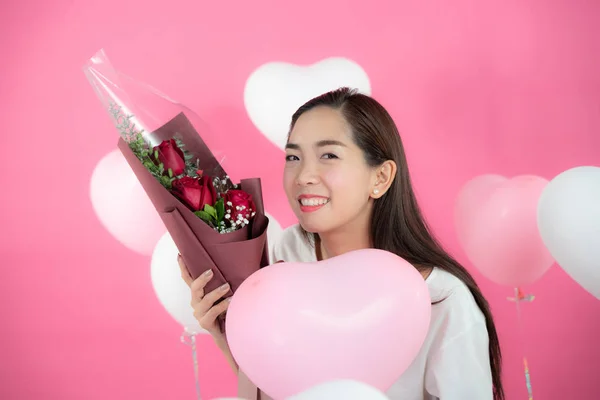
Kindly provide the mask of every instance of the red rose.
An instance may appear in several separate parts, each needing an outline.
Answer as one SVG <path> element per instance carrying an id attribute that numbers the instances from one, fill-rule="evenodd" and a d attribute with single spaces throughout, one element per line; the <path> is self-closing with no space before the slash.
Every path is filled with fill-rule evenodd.
<path id="1" fill-rule="evenodd" d="M 185 164 L 184 155 L 181 149 L 177 145 L 175 139 L 172 139 L 163 141 L 159 146 L 154 147 L 154 152 L 158 152 L 158 159 L 164 166 L 165 171 L 172 170 L 174 176 L 177 176 L 183 173 L 185 169 Z"/>
<path id="2" fill-rule="evenodd" d="M 213 206 L 217 200 L 216 191 L 211 180 L 207 175 L 200 178 L 194 178 L 187 176 L 185 176 L 179 179 L 175 179 L 172 184 L 172 193 L 176 196 L 183 202 L 189 206 L 194 211 L 203 210 L 206 204 Z"/>
<path id="3" fill-rule="evenodd" d="M 238 220 L 243 222 L 246 224 L 252 217 L 257 210 L 250 194 L 247 193 L 242 190 L 231 189 L 226 192 L 224 196 L 225 207 L 226 215 L 229 214 L 231 220 L 237 222 Z"/>

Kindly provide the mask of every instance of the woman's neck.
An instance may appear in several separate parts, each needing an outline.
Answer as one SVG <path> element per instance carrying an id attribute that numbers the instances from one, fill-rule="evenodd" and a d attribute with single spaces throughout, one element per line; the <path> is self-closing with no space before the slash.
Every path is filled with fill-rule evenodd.
<path id="1" fill-rule="evenodd" d="M 316 244 L 322 260 L 343 254 L 348 252 L 372 247 L 368 226 L 360 227 L 361 228 L 355 226 L 334 231 L 319 234 Z"/>
<path id="2" fill-rule="evenodd" d="M 317 235 L 315 243 L 317 260 L 319 261 L 324 260 L 352 251 L 375 247 L 370 238 L 369 222 L 357 219 L 350 226 L 341 228 L 334 231 L 322 232 Z M 432 267 L 415 265 L 425 280 L 427 279 L 433 270 Z"/>

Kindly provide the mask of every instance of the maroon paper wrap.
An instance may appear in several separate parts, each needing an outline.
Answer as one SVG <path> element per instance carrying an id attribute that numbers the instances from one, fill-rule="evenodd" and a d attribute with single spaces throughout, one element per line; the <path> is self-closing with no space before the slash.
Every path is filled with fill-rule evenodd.
<path id="1" fill-rule="evenodd" d="M 184 204 L 159 183 L 155 177 L 145 168 L 130 148 L 127 142 L 122 137 L 117 145 L 159 214 L 178 249 L 186 265 L 191 276 L 195 279 L 208 269 L 212 269 L 214 275 L 205 288 L 206 294 L 227 282 L 230 286 L 230 290 L 223 298 L 230 297 L 245 279 L 260 268 L 269 264 L 267 237 L 267 229 L 269 221 L 265 215 L 260 178 L 242 179 L 239 187 L 251 195 L 256 207 L 255 214 L 249 225 L 234 232 L 222 234 L 216 231 L 196 215 Z M 200 167 L 206 174 L 224 177 L 226 174 L 198 133 L 185 115 L 181 113 L 150 134 L 152 139 L 158 141 L 179 137 L 188 151 L 200 160 Z M 224 315 L 218 320 L 224 333 Z"/>

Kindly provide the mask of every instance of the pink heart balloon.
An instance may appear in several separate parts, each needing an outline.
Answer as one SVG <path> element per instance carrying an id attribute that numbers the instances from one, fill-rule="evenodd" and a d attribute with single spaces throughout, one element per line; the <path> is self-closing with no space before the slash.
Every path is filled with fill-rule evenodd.
<path id="1" fill-rule="evenodd" d="M 461 244 L 468 240 L 469 231 L 473 218 L 473 212 L 488 200 L 492 192 L 501 184 L 509 179 L 500 175 L 488 174 L 478 176 L 467 182 L 460 191 L 455 204 L 454 217 L 457 233 Z"/>
<path id="2" fill-rule="evenodd" d="M 233 355 L 240 367 L 253 382 L 274 399 L 282 399 L 324 382 L 340 379 L 353 379 L 370 385 L 385 392 L 409 366 L 419 351 L 428 331 L 431 311 L 428 288 L 421 274 L 409 263 L 393 254 L 382 250 L 367 249 L 347 253 L 324 261 L 313 263 L 280 263 L 261 269 L 249 277 L 237 290 L 228 309 L 226 323 L 228 341 Z"/>
<path id="3" fill-rule="evenodd" d="M 93 208 L 104 227 L 119 241 L 128 248 L 144 255 L 152 255 L 155 246 L 162 235 L 166 232 L 166 228 L 148 197 L 129 166 L 119 150 L 114 150 L 102 158 L 93 171 L 90 186 L 90 195 Z"/>
<path id="4" fill-rule="evenodd" d="M 482 175 L 468 182 L 462 189 L 457 198 L 455 206 L 455 222 L 458 238 L 469 260 L 489 279 L 500 284 L 516 287 L 532 283 L 540 278 L 555 261 L 543 243 L 537 227 L 537 205 L 542 192 L 548 183 L 545 179 L 535 176 L 518 176 L 510 179 L 496 175 Z"/>

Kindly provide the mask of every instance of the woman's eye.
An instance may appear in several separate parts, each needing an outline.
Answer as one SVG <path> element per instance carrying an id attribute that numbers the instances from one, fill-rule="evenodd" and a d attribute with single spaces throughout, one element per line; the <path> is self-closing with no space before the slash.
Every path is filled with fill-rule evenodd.
<path id="1" fill-rule="evenodd" d="M 298 160 L 298 157 L 293 155 L 287 155 L 285 159 L 287 160 L 285 161 L 294 161 Z"/>
<path id="2" fill-rule="evenodd" d="M 328 159 L 334 159 L 338 158 L 335 154 L 329 153 L 327 153 L 322 156 L 322 157 Z"/>

